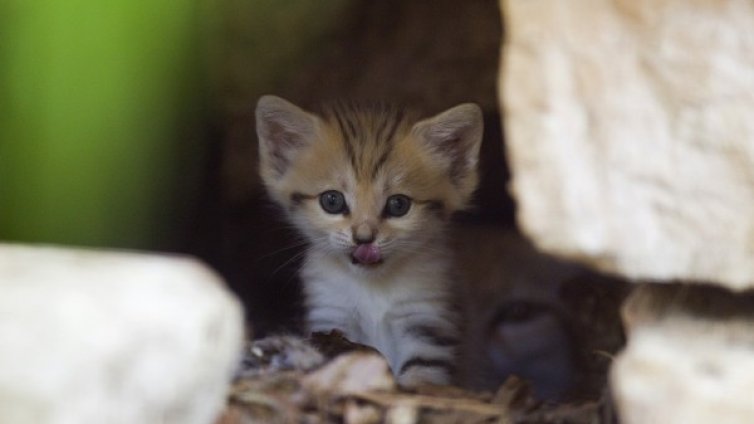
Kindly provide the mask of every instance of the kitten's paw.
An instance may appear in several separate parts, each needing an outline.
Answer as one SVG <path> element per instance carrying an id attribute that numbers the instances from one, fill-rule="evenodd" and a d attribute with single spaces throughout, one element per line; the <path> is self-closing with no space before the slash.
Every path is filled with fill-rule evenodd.
<path id="1" fill-rule="evenodd" d="M 325 360 L 323 355 L 305 339 L 297 336 L 283 335 L 279 336 L 272 336 L 251 342 L 245 349 L 240 370 L 237 375 L 241 376 L 263 372 L 270 372 L 290 370 L 309 371 L 323 364 Z"/>
<path id="2" fill-rule="evenodd" d="M 311 335 L 310 342 L 315 347 L 328 358 L 333 358 L 347 352 L 358 351 L 363 351 L 378 352 L 375 348 L 365 345 L 353 342 L 346 337 L 344 332 L 340 330 L 331 330 L 328 332 L 315 332 Z"/>

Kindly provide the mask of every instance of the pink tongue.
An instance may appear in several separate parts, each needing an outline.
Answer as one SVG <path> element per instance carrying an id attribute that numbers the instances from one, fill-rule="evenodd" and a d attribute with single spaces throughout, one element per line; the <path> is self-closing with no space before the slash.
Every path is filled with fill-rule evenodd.
<path id="1" fill-rule="evenodd" d="M 373 244 L 360 244 L 355 250 L 352 255 L 356 262 L 363 264 L 369 265 L 378 263 L 381 259 L 381 255 L 380 248 Z"/>

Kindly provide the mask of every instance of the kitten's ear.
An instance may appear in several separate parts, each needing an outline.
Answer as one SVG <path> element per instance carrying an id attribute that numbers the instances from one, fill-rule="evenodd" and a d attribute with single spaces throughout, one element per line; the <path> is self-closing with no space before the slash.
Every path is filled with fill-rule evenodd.
<path id="1" fill-rule="evenodd" d="M 411 129 L 439 160 L 443 161 L 447 167 L 451 180 L 464 197 L 468 197 L 476 188 L 478 181 L 477 166 L 483 131 L 483 121 L 481 109 L 474 103 L 465 103 L 452 108 L 433 117 L 419 122 Z"/>
<path id="2" fill-rule="evenodd" d="M 316 138 L 319 119 L 314 115 L 277 96 L 265 95 L 259 99 L 256 109 L 256 128 L 259 141 L 259 146 L 262 174 L 264 178 L 278 178 L 285 174 L 293 159 L 300 150 L 308 145 Z"/>

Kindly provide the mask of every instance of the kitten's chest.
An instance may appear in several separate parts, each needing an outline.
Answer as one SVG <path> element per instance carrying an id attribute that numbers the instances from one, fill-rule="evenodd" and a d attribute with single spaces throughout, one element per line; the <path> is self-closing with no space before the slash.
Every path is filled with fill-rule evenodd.
<path id="1" fill-rule="evenodd" d="M 407 329 L 418 322 L 445 323 L 449 322 L 445 316 L 449 282 L 444 261 L 433 261 L 431 257 L 417 266 L 413 266 L 380 279 L 371 279 L 359 273 L 344 272 L 343 268 L 337 269 L 322 261 L 308 261 L 302 270 L 302 278 L 306 294 L 308 325 L 311 332 L 326 332 L 334 329 L 341 330 L 349 340 L 374 347 L 384 355 L 393 370 L 399 370 L 406 358 L 406 350 L 417 346 Z"/>
<path id="2" fill-rule="evenodd" d="M 326 309 L 331 309 L 339 312 L 338 322 L 345 327 L 353 341 L 364 342 L 364 338 L 374 339 L 382 328 L 384 330 L 391 309 L 400 296 L 397 290 L 381 287 L 350 274 L 329 270 L 311 269 L 303 274 L 308 306 L 309 310 Z"/>
<path id="3" fill-rule="evenodd" d="M 341 328 L 352 341 L 372 345 L 389 344 L 398 317 L 396 312 L 401 310 L 401 305 L 421 301 L 428 293 L 440 288 L 429 287 L 426 281 L 433 277 L 414 273 L 399 273 L 380 280 L 366 278 L 362 275 L 329 268 L 320 264 L 308 264 L 302 271 L 309 316 L 326 316 Z"/>

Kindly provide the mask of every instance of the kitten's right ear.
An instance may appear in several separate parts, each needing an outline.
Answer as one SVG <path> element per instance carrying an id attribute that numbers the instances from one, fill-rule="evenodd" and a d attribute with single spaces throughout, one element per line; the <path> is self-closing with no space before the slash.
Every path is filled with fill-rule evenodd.
<path id="1" fill-rule="evenodd" d="M 265 95 L 259 99 L 256 109 L 256 128 L 259 141 L 260 163 L 263 177 L 279 178 L 283 176 L 299 151 L 310 144 L 316 138 L 319 119 L 312 114 L 279 97 L 271 95 Z"/>

